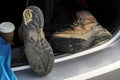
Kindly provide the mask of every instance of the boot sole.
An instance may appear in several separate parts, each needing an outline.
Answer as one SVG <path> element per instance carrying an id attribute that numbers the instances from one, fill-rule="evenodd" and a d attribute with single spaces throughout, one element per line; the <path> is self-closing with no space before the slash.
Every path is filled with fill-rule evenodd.
<path id="1" fill-rule="evenodd" d="M 54 56 L 53 51 L 51 47 L 47 41 L 44 36 L 43 30 L 44 20 L 42 12 L 38 7 L 32 6 L 27 7 L 24 11 L 23 14 L 23 16 L 27 15 L 26 14 L 27 9 L 28 10 L 32 10 L 32 19 L 31 21 L 27 23 L 27 25 L 23 27 L 24 34 L 23 38 L 24 36 L 24 40 L 25 52 L 27 58 L 32 70 L 37 74 L 41 76 L 45 75 L 51 72 L 53 68 L 54 62 Z M 25 18 L 28 18 L 26 17 L 24 17 L 24 19 L 25 21 Z M 31 33 L 35 33 L 34 35 Z M 33 39 L 35 38 L 38 40 Z"/>
<path id="2" fill-rule="evenodd" d="M 51 41 L 53 48 L 54 46 L 56 50 L 61 51 L 67 53 L 65 52 L 70 53 L 74 53 L 78 52 L 91 48 L 98 46 L 102 44 L 103 44 L 111 39 L 111 35 L 107 34 L 109 35 L 94 36 L 90 38 L 92 39 L 88 40 L 77 38 L 65 38 L 54 36 L 53 37 L 52 39 L 51 37 Z M 64 43 L 64 47 L 63 45 Z"/>

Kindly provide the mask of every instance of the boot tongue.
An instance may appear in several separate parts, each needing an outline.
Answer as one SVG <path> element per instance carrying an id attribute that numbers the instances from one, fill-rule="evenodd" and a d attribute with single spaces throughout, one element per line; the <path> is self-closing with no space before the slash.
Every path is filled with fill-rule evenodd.
<path id="1" fill-rule="evenodd" d="M 94 23 L 98 21 L 95 19 L 95 18 L 90 12 L 86 11 L 79 11 L 76 13 L 76 17 L 80 20 L 77 21 L 84 24 Z"/>

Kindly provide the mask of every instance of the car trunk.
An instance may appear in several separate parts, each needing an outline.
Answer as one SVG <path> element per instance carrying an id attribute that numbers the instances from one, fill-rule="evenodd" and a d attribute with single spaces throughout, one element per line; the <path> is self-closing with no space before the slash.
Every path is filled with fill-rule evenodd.
<path id="1" fill-rule="evenodd" d="M 28 63 L 24 53 L 24 49 L 22 44 L 21 46 L 21 42 L 18 36 L 18 28 L 20 25 L 22 21 L 22 13 L 26 6 L 31 5 L 36 5 L 40 7 L 43 11 L 45 18 L 45 31 L 49 30 L 48 33 L 45 32 L 48 36 L 50 32 L 51 33 L 55 32 L 58 29 L 63 28 L 63 25 L 67 24 L 71 24 L 73 21 L 75 16 L 74 16 L 76 11 L 82 10 L 86 10 L 90 11 L 100 24 L 113 34 L 113 39 L 115 35 L 117 35 L 120 30 L 119 23 L 120 25 L 120 1 L 118 0 L 94 0 L 96 1 L 90 0 L 85 0 L 87 1 L 87 5 L 82 4 L 81 5 L 80 0 L 57 0 L 54 2 L 53 11 L 50 17 L 50 18 L 49 17 L 49 11 L 47 14 L 44 1 L 40 1 L 41 3 L 41 5 L 38 4 L 39 1 L 37 2 L 34 1 L 34 2 L 23 0 L 18 1 L 16 0 L 11 1 L 7 3 L 4 3 L 8 0 L 5 0 L 5 2 L 0 3 L 5 5 L 5 7 L 1 6 L 0 6 L 2 11 L 1 11 L 0 15 L 1 19 L 0 20 L 1 22 L 6 21 L 10 21 L 14 23 L 16 27 L 15 32 L 14 42 L 15 44 L 16 45 L 12 46 L 12 67 L 17 67 L 21 66 L 28 65 Z M 63 53 L 59 53 L 55 54 L 55 62 L 59 62 L 59 58 L 60 59 L 64 58 L 70 56 L 72 57 L 68 59 L 72 59 L 74 56 L 73 57 L 71 56 L 75 54 Z M 52 25 L 50 24 L 48 19 L 52 20 Z M 80 52 L 79 51 L 79 55 L 81 53 L 81 54 L 85 52 Z M 97 51 L 102 49 L 103 48 L 96 50 Z M 66 59 L 64 59 L 60 61 L 64 61 Z M 109 45 L 112 44 L 113 40 Z M 12 5 L 13 7 L 10 6 Z M 74 53 L 77 54 L 78 54 L 78 53 Z"/>

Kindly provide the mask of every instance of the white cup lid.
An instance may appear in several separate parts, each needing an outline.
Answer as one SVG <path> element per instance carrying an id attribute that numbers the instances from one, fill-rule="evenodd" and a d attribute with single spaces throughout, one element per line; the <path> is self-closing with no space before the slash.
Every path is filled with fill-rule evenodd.
<path id="1" fill-rule="evenodd" d="M 15 29 L 15 27 L 13 23 L 11 22 L 2 22 L 0 25 L 0 32 L 5 33 L 13 32 Z"/>

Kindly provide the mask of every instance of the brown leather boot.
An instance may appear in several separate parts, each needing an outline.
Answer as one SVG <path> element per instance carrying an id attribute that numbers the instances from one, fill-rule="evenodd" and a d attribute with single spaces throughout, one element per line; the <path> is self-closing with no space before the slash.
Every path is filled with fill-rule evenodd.
<path id="1" fill-rule="evenodd" d="M 54 64 L 54 56 L 53 51 L 50 45 L 46 39 L 43 31 L 44 25 L 44 19 L 42 11 L 39 7 L 35 6 L 28 6 L 23 12 L 23 22 L 20 27 L 19 30 L 19 35 L 24 42 L 25 54 L 30 65 L 32 70 L 37 74 L 41 76 L 44 76 L 51 72 L 53 68 Z"/>
<path id="2" fill-rule="evenodd" d="M 70 28 L 59 30 L 61 31 L 58 31 L 53 34 L 51 40 L 53 48 L 54 47 L 59 51 L 73 53 L 73 52 L 77 52 L 93 47 L 100 45 L 106 42 L 111 39 L 112 36 L 110 32 L 106 29 L 101 26 L 90 12 L 86 11 L 79 11 L 78 13 L 77 11 L 76 18 L 76 19 L 73 24 L 68 27 Z"/>

